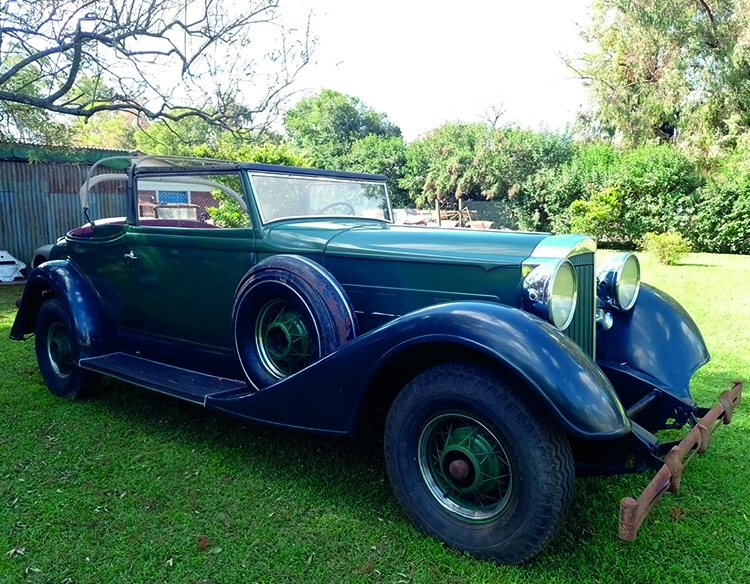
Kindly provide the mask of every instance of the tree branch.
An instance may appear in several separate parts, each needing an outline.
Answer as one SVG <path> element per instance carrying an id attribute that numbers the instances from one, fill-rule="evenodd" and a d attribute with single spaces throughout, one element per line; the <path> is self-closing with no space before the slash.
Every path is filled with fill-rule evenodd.
<path id="1" fill-rule="evenodd" d="M 178 4 L 161 0 L 67 0 L 50 4 L 36 0 L 14 0 L 14 11 L 1 21 L 0 34 L 0 115 L 13 104 L 57 115 L 89 118 L 96 113 L 121 110 L 133 112 L 141 118 L 178 121 L 192 115 L 223 128 L 236 130 L 259 123 L 261 113 L 268 120 L 277 115 L 281 104 L 291 95 L 290 88 L 302 68 L 308 64 L 315 42 L 310 33 L 310 19 L 292 44 L 287 44 L 289 31 L 279 24 L 278 0 L 251 0 L 236 9 L 230 0 L 184 0 Z M 277 50 L 267 51 L 249 50 L 258 44 L 256 28 L 270 32 L 277 26 Z M 78 85 L 87 79 L 94 79 L 93 96 L 81 90 Z M 102 97 L 98 88 L 101 83 L 117 89 Z M 252 94 L 258 99 L 255 103 L 241 103 Z"/>

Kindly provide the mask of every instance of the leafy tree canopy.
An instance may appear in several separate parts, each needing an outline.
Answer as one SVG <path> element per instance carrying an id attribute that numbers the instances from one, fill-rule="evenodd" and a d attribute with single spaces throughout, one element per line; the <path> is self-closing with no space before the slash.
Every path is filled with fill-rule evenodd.
<path id="1" fill-rule="evenodd" d="M 501 186 L 496 175 L 491 171 L 491 153 L 494 149 L 491 130 L 484 123 L 447 123 L 429 132 L 423 137 L 409 144 L 406 153 L 405 177 L 399 184 L 408 191 L 410 197 L 420 206 L 425 206 L 436 200 L 448 206 L 455 206 L 457 199 L 493 199 L 501 193 Z"/>
<path id="2" fill-rule="evenodd" d="M 409 202 L 406 193 L 399 185 L 406 157 L 406 147 L 399 128 L 389 120 L 385 114 L 376 112 L 357 98 L 325 88 L 317 95 L 302 99 L 284 115 L 284 128 L 291 143 L 305 152 L 315 167 L 385 175 L 389 177 L 389 188 L 394 206 L 404 206 Z"/>
<path id="3" fill-rule="evenodd" d="M 294 145 L 307 150 L 316 165 L 325 168 L 331 168 L 347 155 L 356 141 L 372 134 L 385 137 L 401 137 L 401 130 L 387 119 L 386 114 L 376 112 L 355 97 L 345 95 L 329 89 L 324 89 L 317 95 L 302 99 L 284 115 L 284 127 L 289 138 Z"/>
<path id="4" fill-rule="evenodd" d="M 595 0 L 592 10 L 592 21 L 583 34 L 594 50 L 566 62 L 589 86 L 595 109 L 587 120 L 601 132 L 618 135 L 626 146 L 669 140 L 680 141 L 704 153 L 715 142 L 747 130 L 750 126 L 750 96 L 747 73 L 750 69 L 750 37 L 747 33 L 750 4 L 747 0 L 687 0 L 680 3 L 669 0 Z"/>
<path id="5" fill-rule="evenodd" d="M 447 123 L 408 145 L 406 156 L 407 160 L 401 185 L 418 205 L 424 206 L 436 200 L 449 207 L 455 207 L 458 199 L 508 201 L 514 210 L 516 219 L 523 228 L 548 228 L 548 219 L 543 198 L 545 192 L 539 185 L 542 176 L 549 178 L 551 171 L 572 157 L 575 148 L 569 135 L 534 131 L 511 127 L 494 129 L 483 123 Z"/>

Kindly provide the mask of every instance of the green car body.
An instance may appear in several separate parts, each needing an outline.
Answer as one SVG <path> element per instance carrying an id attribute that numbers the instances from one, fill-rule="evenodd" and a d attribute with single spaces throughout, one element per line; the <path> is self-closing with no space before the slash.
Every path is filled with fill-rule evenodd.
<path id="1" fill-rule="evenodd" d="M 339 434 L 351 434 L 362 420 L 386 410 L 386 462 L 397 497 L 416 526 L 456 547 L 503 562 L 521 562 L 540 550 L 557 531 L 571 499 L 573 467 L 582 472 L 633 472 L 661 466 L 656 430 L 693 423 L 705 411 L 696 405 L 689 392 L 690 377 L 709 357 L 697 326 L 673 299 L 639 281 L 635 257 L 626 253 L 598 271 L 594 263 L 595 241 L 585 236 L 505 231 L 417 227 L 394 224 L 383 176 L 249 164 L 199 164 L 158 160 L 157 166 L 136 161 L 126 175 L 108 177 L 123 184 L 130 202 L 128 217 L 91 223 L 72 231 L 52 249 L 49 260 L 32 273 L 10 336 L 17 339 L 36 331 L 40 368 L 51 391 L 71 398 L 85 394 L 95 374 L 106 374 L 246 419 Z M 188 201 L 211 196 L 241 219 L 226 228 L 206 216 L 164 218 L 159 213 L 195 213 L 196 204 L 159 205 L 161 197 L 188 192 Z M 510 537 L 507 530 L 531 529 L 536 536 Z M 528 508 L 537 491 L 549 504 Z M 89 183 L 82 190 L 85 206 Z"/>

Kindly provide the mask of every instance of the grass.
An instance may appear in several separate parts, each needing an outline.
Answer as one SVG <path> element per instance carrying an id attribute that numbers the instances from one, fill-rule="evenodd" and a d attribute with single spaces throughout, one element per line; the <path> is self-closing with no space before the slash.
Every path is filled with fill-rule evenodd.
<path id="1" fill-rule="evenodd" d="M 622 543 L 616 536 L 618 502 L 623 496 L 636 495 L 653 475 L 578 479 L 572 510 L 557 538 L 541 555 L 519 567 L 502 567 L 452 551 L 413 530 L 390 495 L 378 438 L 339 439 L 267 428 L 205 411 L 199 407 L 111 380 L 93 400 L 75 403 L 53 397 L 43 385 L 35 363 L 33 341 L 18 344 L 7 339 L 19 286 L 0 286 L 0 584 L 20 582 L 76 583 L 135 582 L 217 583 L 350 582 L 439 582 L 555 583 L 750 582 L 750 425 L 746 406 L 741 406 L 732 424 L 716 433 L 708 453 L 689 464 L 680 493 L 665 497 L 644 524 L 635 544 Z M 692 387 L 697 400 L 709 406 L 734 378 L 750 379 L 750 257 L 691 254 L 679 266 L 663 267 L 641 255 L 644 280 L 662 288 L 682 302 L 700 325 L 714 359 L 695 376 Z"/>

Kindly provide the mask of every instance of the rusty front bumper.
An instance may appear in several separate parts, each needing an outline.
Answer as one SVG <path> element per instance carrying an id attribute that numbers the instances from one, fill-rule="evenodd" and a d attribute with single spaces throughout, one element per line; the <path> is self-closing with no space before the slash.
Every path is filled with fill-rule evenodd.
<path id="1" fill-rule="evenodd" d="M 741 400 L 743 383 L 735 380 L 732 387 L 719 396 L 719 401 L 691 430 L 686 437 L 670 450 L 664 459 L 664 464 L 637 500 L 627 496 L 621 500 L 619 520 L 619 537 L 626 541 L 633 541 L 642 522 L 658 501 L 667 492 L 677 492 L 684 468 L 694 454 L 703 454 L 708 447 L 710 436 L 719 425 L 731 423 L 732 413 Z"/>

